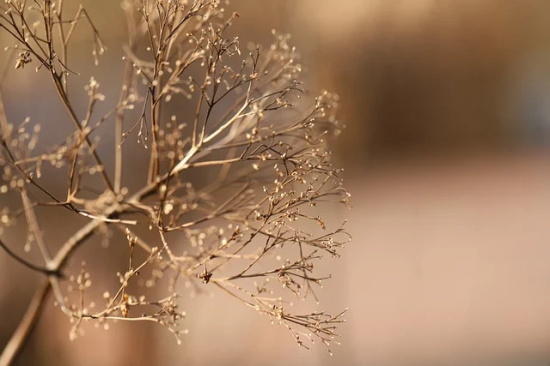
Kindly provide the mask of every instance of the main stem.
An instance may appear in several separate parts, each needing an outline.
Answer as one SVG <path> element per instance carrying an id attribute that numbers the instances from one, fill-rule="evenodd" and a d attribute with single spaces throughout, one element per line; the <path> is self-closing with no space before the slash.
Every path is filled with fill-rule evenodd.
<path id="1" fill-rule="evenodd" d="M 31 301 L 23 318 L 20 322 L 12 336 L 0 356 L 0 366 L 9 366 L 14 360 L 25 344 L 27 339 L 33 330 L 45 305 L 45 301 L 51 289 L 51 287 L 49 279 L 45 279 L 40 288 L 35 293 Z"/>

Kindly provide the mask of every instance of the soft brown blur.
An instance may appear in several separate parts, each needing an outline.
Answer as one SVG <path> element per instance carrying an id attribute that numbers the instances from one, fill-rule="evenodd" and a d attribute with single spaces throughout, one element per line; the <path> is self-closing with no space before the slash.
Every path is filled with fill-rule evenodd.
<path id="1" fill-rule="evenodd" d="M 324 87 L 341 95 L 342 117 L 348 127 L 336 143 L 335 159 L 346 168 L 347 185 L 352 194 L 353 211 L 335 213 L 335 221 L 347 215 L 354 240 L 339 260 L 330 260 L 322 267 L 334 275 L 320 295 L 321 307 L 334 312 L 349 306 L 348 323 L 341 327 L 342 343 L 331 358 L 320 344 L 310 352 L 297 347 L 289 333 L 219 292 L 183 298 L 190 333 L 179 348 L 165 329 L 149 325 L 113 325 L 109 331 L 86 328 L 86 336 L 68 342 L 69 323 L 59 310 L 50 305 L 19 364 L 53 365 L 347 365 L 390 366 L 431 365 L 547 365 L 550 361 L 550 194 L 550 2 L 540 1 L 458 0 L 393 1 L 385 0 L 264 0 L 258 1 L 232 0 L 241 16 L 234 26 L 242 42 L 253 41 L 269 42 L 271 27 L 292 34 L 307 70 L 307 84 L 313 93 Z M 38 278 L 0 253 L 0 309 L 4 315 L 0 333 L 0 344 L 6 340 L 22 313 Z M 95 1 L 85 2 L 106 38 L 121 42 L 122 14 L 111 0 Z M 40 94 L 30 85 L 17 84 L 11 102 Z M 115 87 L 120 69 L 114 68 L 97 78 L 107 86 Z M 118 54 L 105 56 L 116 65 Z"/>

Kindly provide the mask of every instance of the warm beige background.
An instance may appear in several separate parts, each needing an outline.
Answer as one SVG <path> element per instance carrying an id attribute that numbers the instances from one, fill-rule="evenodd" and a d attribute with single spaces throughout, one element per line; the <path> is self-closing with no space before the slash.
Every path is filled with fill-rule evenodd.
<path id="1" fill-rule="evenodd" d="M 542 1 L 459 0 L 392 1 L 384 0 L 273 0 L 249 1 L 233 1 L 242 16 L 235 27 L 243 40 L 268 42 L 271 28 L 291 32 L 307 66 L 310 89 L 328 88 L 342 95 L 342 116 L 349 127 L 338 143 L 337 159 L 346 167 L 348 186 L 353 195 L 353 211 L 334 214 L 336 220 L 347 215 L 354 240 L 340 260 L 325 263 L 335 276 L 321 295 L 323 308 L 334 310 L 350 307 L 348 322 L 342 329 L 342 344 L 331 358 L 320 345 L 309 352 L 297 347 L 288 333 L 219 293 L 185 300 L 190 334 L 180 348 L 163 329 L 146 325 L 116 325 L 108 331 L 87 329 L 87 335 L 72 343 L 68 341 L 69 324 L 56 308 L 49 308 L 19 364 L 53 365 L 331 365 L 407 366 L 472 365 L 537 366 L 550 364 L 550 140 L 550 3 Z M 38 278 L 0 254 L 0 310 L 3 315 L 0 330 L 0 344 L 5 341 L 21 315 Z M 34 105 L 49 105 L 30 81 L 37 76 L 31 73 L 10 80 L 12 114 L 23 115 Z M 86 1 L 91 14 L 116 43 L 121 23 L 115 2 Z M 97 77 L 107 87 L 116 86 L 116 68 Z M 117 56 L 105 56 L 116 65 Z"/>

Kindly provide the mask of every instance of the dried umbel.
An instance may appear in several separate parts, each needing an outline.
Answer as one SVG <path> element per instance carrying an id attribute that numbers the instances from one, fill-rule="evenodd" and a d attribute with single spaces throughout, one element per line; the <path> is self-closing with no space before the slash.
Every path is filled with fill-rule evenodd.
<path id="1" fill-rule="evenodd" d="M 287 36 L 274 34 L 275 41 L 270 47 L 242 49 L 238 38 L 227 37 L 227 29 L 238 14 L 226 15 L 218 1 L 125 0 L 122 5 L 127 17 L 129 40 L 124 48 L 125 73 L 117 100 L 106 98 L 94 77 L 81 90 L 68 87 L 80 79 L 78 65 L 69 64 L 70 42 L 75 28 L 83 22 L 90 26 L 94 41 L 92 56 L 99 65 L 105 48 L 99 32 L 84 8 L 68 19 L 61 0 L 28 1 L 6 0 L 1 6 L 0 31 L 14 45 L 6 49 L 13 57 L 7 74 L 30 68 L 48 74 L 72 126 L 61 120 L 40 121 L 32 116 L 20 124 L 8 120 L 0 97 L 1 155 L 0 193 L 17 198 L 18 207 L 1 207 L 0 230 L 5 234 L 17 219 L 27 228 L 27 244 L 0 241 L 3 251 L 29 268 L 48 277 L 40 294 L 52 291 L 58 306 L 73 322 L 72 336 L 78 335 L 83 321 L 154 321 L 166 326 L 179 340 L 183 315 L 176 299 L 192 287 L 215 287 L 288 328 L 301 346 L 307 346 L 303 339 L 319 339 L 328 347 L 335 335 L 335 326 L 342 321 L 342 314 L 330 315 L 323 312 L 293 315 L 292 298 L 312 295 L 323 279 L 315 270 L 315 263 L 325 256 L 334 257 L 349 239 L 342 224 L 327 223 L 319 214 L 347 202 L 348 194 L 341 185 L 340 171 L 332 166 L 326 140 L 341 130 L 334 113 L 338 98 L 326 91 L 316 98 L 305 97 L 299 80 L 300 68 Z M 93 288 L 100 285 L 84 262 L 77 272 L 67 264 L 91 237 L 102 235 L 106 245 L 115 240 L 120 250 L 120 232 L 126 240 L 127 266 L 125 271 L 102 274 L 119 280 L 116 289 L 94 289 L 104 297 L 91 301 Z M 40 215 L 48 209 L 63 209 L 87 221 L 64 243 L 53 246 L 43 234 Z M 130 153 L 137 148 L 146 153 L 147 173 L 131 182 L 141 181 L 138 189 L 128 188 Z M 41 136 L 41 122 L 67 134 L 62 143 L 36 152 Z M 73 103 L 79 93 L 89 98 L 85 111 L 80 113 Z M 38 251 L 44 262 L 35 264 L 19 249 L 25 245 L 25 251 Z M 48 175 L 65 176 L 63 188 L 49 186 Z M 98 153 L 106 143 L 114 144 L 113 157 Z"/>

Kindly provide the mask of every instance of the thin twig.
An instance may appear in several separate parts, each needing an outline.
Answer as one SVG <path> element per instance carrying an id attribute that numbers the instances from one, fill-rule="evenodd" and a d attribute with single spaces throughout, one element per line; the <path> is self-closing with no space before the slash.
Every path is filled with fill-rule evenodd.
<path id="1" fill-rule="evenodd" d="M 21 257 L 14 252 L 0 239 L 0 247 L 11 257 L 18 262 L 30 269 L 34 271 L 40 272 L 47 275 L 58 275 L 59 273 L 58 271 L 39 266 L 32 263 Z"/>

